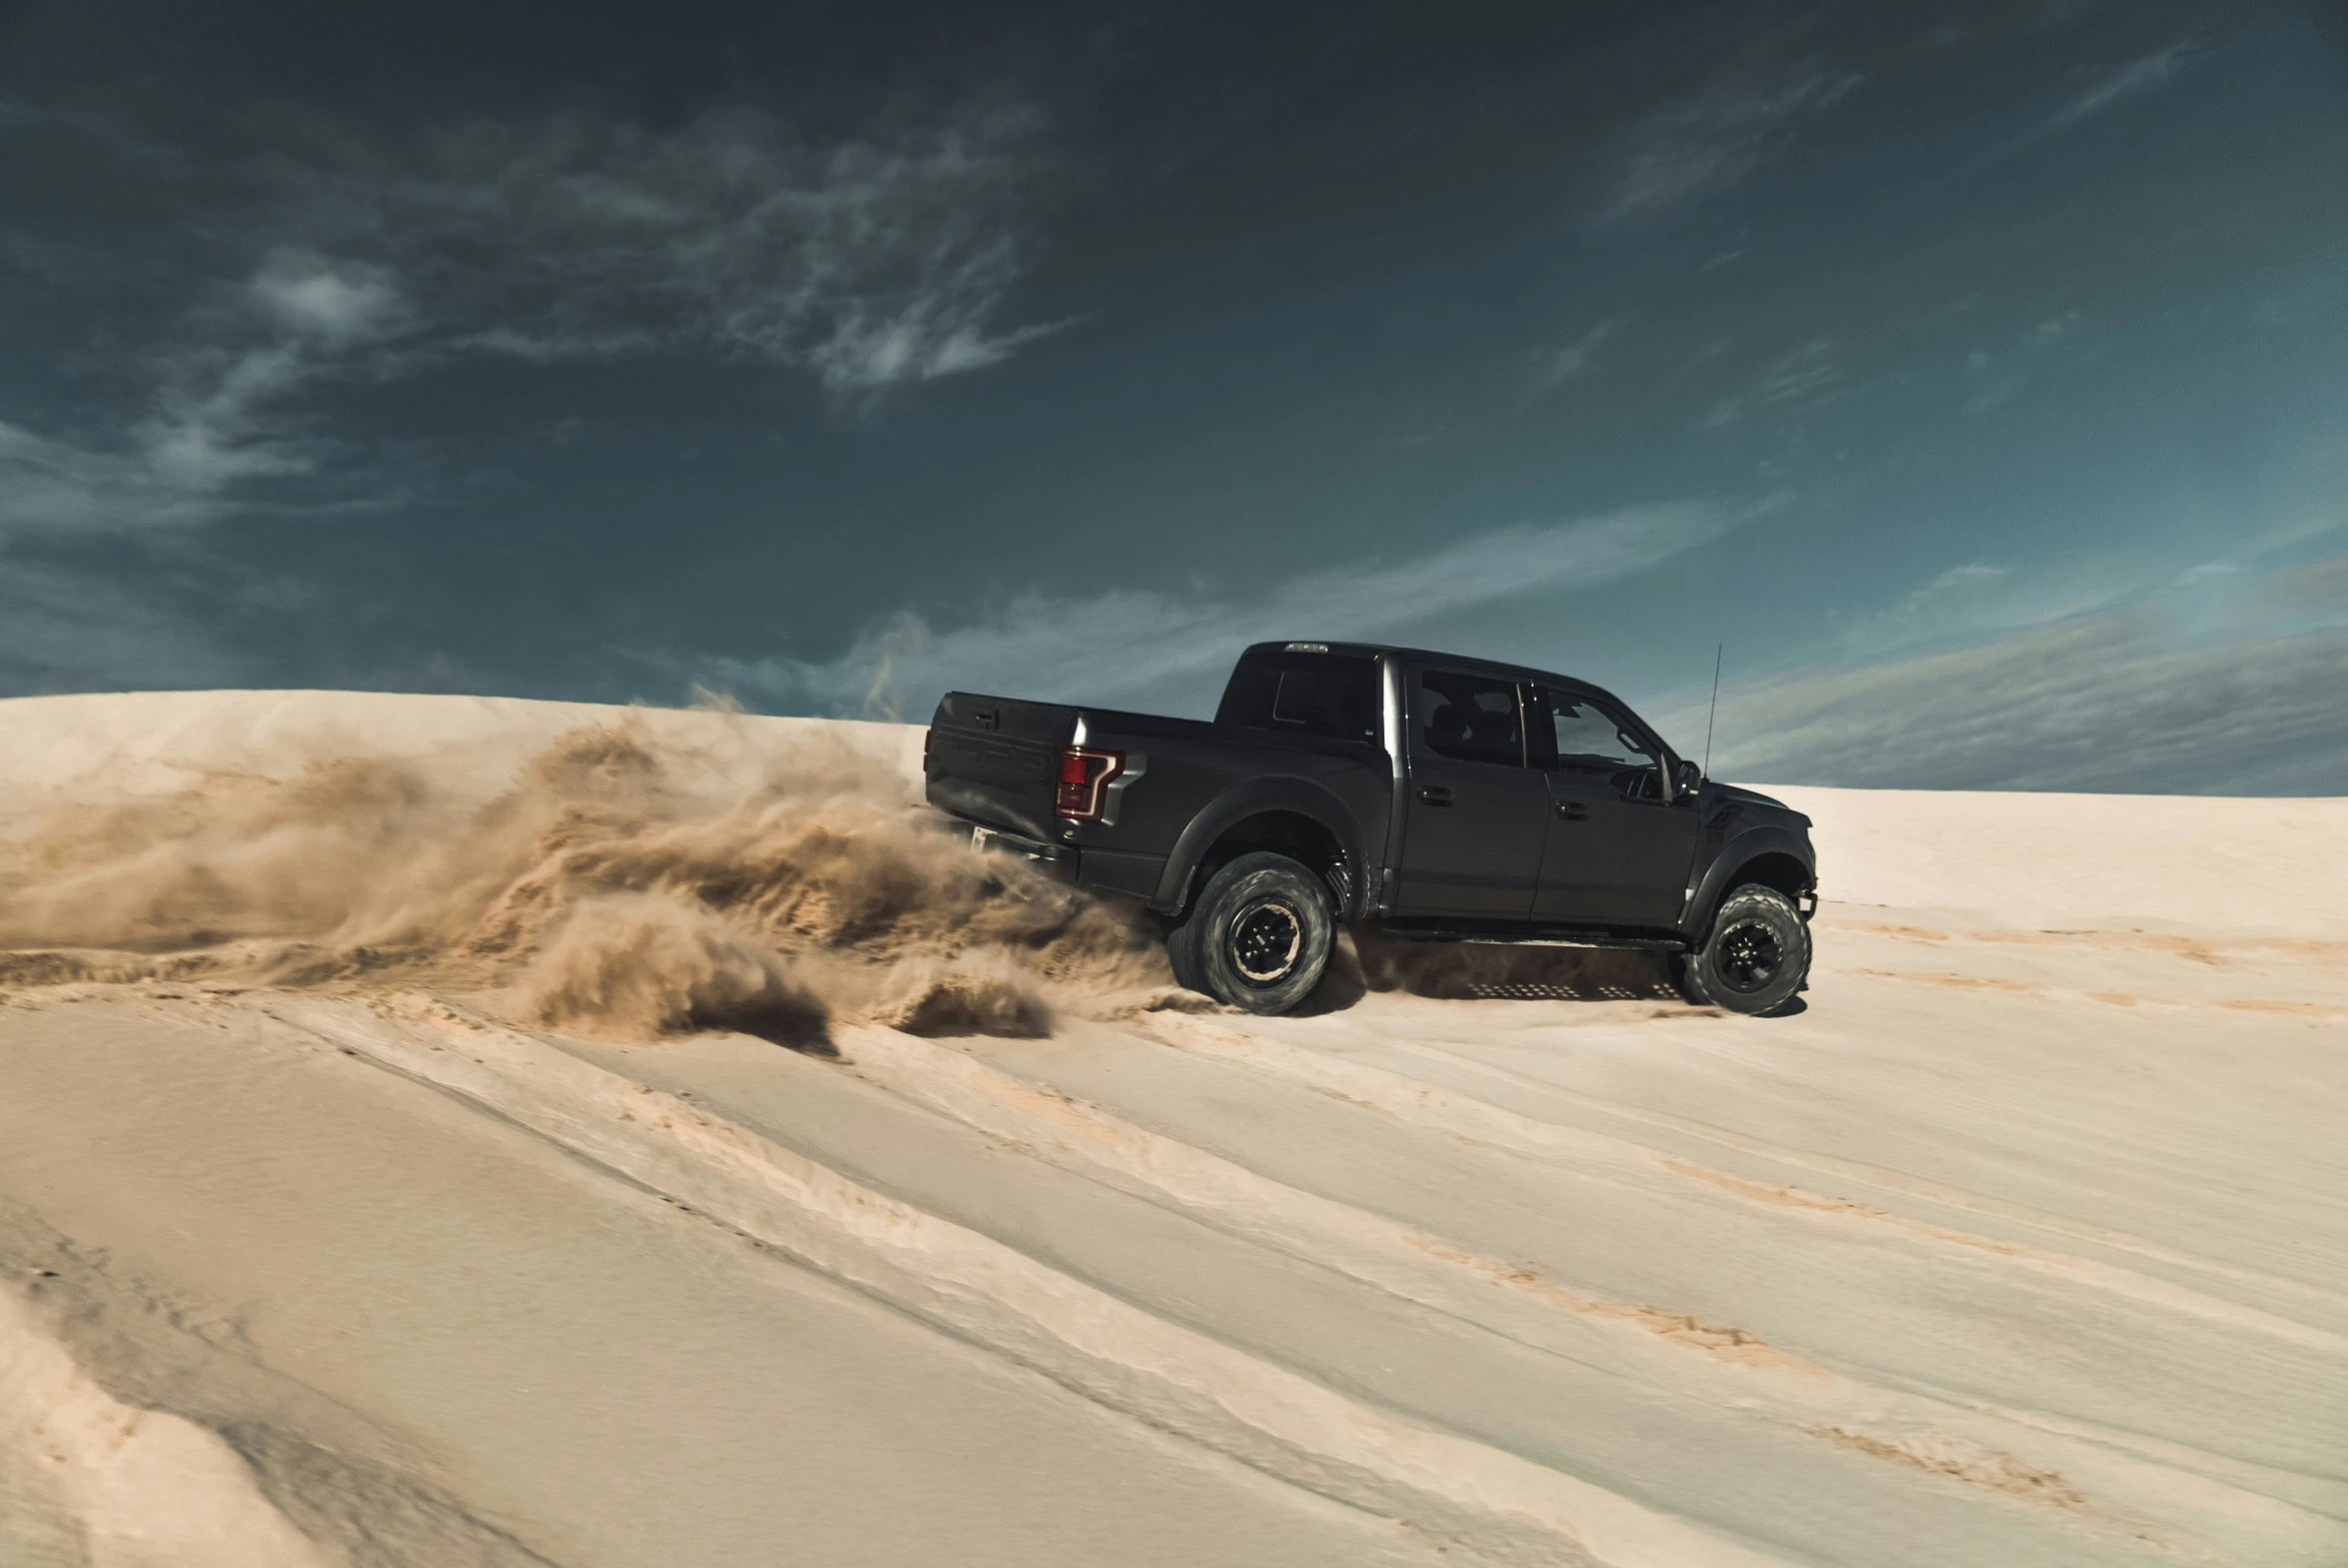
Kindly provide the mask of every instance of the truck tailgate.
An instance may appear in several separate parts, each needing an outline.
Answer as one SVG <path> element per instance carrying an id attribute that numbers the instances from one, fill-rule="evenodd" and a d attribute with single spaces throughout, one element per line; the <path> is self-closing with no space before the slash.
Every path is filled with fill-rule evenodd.
<path id="1" fill-rule="evenodd" d="M 1052 834 L 1061 752 L 1072 740 L 1079 714 L 1078 708 L 957 692 L 944 696 L 931 724 L 927 762 L 927 792 L 932 804 L 970 821 L 1043 840 Z"/>

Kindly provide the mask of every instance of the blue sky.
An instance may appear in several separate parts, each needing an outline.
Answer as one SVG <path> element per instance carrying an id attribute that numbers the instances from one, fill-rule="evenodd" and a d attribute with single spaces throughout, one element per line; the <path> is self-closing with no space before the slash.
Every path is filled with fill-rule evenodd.
<path id="1" fill-rule="evenodd" d="M 176 686 L 338 686 L 678 702 L 700 685 L 770 712 L 923 714 L 948 685 L 1202 714 L 1238 645 L 1267 635 L 1380 637 L 1564 669 L 1614 686 L 1694 748 L 1716 643 L 1727 650 L 1717 763 L 1747 779 L 1913 786 L 2338 793 L 2348 774 L 2348 28 L 2313 4 L 947 6 L 583 7 L 556 33 L 540 7 L 33 4 L 0 20 L 0 693 Z"/>

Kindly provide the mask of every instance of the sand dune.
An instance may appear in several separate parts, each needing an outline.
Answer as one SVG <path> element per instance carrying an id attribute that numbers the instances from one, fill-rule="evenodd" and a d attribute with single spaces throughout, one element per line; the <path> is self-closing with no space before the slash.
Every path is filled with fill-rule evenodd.
<path id="1" fill-rule="evenodd" d="M 2335 1564 L 2348 1560 L 2348 892 L 2343 802 L 1784 790 L 1816 818 L 1826 896 L 1806 1010 L 1761 1021 L 1685 1008 L 1631 960 L 1396 950 L 1364 932 L 1312 1016 L 1244 1019 L 1172 993 L 1145 931 L 927 833 L 912 802 L 913 730 L 479 700 L 234 692 L 0 703 L 0 1562 L 35 1564 Z"/>

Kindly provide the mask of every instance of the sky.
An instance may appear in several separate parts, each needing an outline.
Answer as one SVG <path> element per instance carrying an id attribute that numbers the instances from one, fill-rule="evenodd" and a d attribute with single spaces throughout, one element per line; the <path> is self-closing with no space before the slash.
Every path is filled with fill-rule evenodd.
<path id="1" fill-rule="evenodd" d="M 1260 638 L 1370 638 L 1529 664 L 1609 686 L 1699 757 L 1721 654 L 1714 771 L 1746 780 L 1878 786 L 2318 794 L 2348 787 L 2348 6 L 2273 0 L 1977 3 L 1255 4 L 536 3 L 21 0 L 0 7 L 0 696 L 148 688 L 356 688 L 675 704 L 718 693 L 758 712 L 918 718 L 950 687 L 1204 717 L 1238 648 Z"/>

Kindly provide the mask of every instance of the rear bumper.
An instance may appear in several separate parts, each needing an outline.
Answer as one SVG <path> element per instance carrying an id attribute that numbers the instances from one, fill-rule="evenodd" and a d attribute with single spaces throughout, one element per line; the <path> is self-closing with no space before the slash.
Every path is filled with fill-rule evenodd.
<path id="1" fill-rule="evenodd" d="M 1166 857 L 1161 855 L 1053 842 L 1024 834 L 965 821 L 972 849 L 977 852 L 1014 854 L 1054 879 L 1098 891 L 1150 899 L 1165 869 Z"/>
<path id="2" fill-rule="evenodd" d="M 970 845 L 974 852 L 1008 854 L 1028 861 L 1050 876 L 1073 884 L 1078 881 L 1082 855 L 1076 846 L 1058 844 L 974 823 L 968 824 Z"/>

